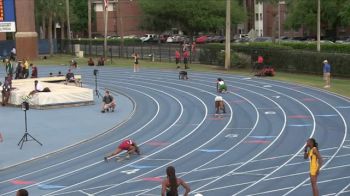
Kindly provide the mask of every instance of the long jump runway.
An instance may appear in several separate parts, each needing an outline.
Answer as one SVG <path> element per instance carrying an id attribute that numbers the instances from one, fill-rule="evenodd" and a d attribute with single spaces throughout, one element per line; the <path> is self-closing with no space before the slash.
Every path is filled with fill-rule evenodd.
<path id="1" fill-rule="evenodd" d="M 350 100 L 346 98 L 317 89 L 259 78 L 211 73 L 189 72 L 189 81 L 179 80 L 177 71 L 142 70 L 135 74 L 129 69 L 99 67 L 98 85 L 102 91 L 105 87 L 113 92 L 122 92 L 130 96 L 136 104 L 136 110 L 132 118 L 109 133 L 65 151 L 12 168 L 0 172 L 0 195 L 14 195 L 17 189 L 26 188 L 33 195 L 123 195 L 127 196 L 144 195 L 160 195 L 160 184 L 165 175 L 165 168 L 170 165 L 175 166 L 177 175 L 190 184 L 192 196 L 199 192 L 205 196 L 252 195 L 312 195 L 309 179 L 309 162 L 303 159 L 302 152 L 307 139 L 313 137 L 317 140 L 324 163 L 319 176 L 318 183 L 321 195 L 350 195 L 350 141 L 348 131 L 350 124 Z M 124 138 L 131 138 L 141 145 L 141 156 L 132 156 L 130 160 L 104 162 L 103 157 L 114 150 Z M 228 85 L 229 92 L 223 95 L 227 112 L 222 118 L 215 117 L 214 98 L 216 94 L 216 80 L 220 76 Z M 84 83 L 94 86 L 92 68 L 80 68 L 79 73 L 83 75 Z M 25 183 L 14 185 L 9 182 L 19 180 Z M 41 68 L 47 73 L 54 68 Z"/>

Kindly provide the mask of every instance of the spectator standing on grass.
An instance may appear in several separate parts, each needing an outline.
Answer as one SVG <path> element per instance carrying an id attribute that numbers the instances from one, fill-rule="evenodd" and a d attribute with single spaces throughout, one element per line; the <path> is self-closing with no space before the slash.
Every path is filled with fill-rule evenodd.
<path id="1" fill-rule="evenodd" d="M 38 70 L 36 66 L 31 63 L 30 66 L 32 71 L 31 72 L 31 78 L 37 78 L 38 76 Z"/>
<path id="2" fill-rule="evenodd" d="M 183 61 L 184 63 L 185 69 L 189 69 L 188 64 L 189 52 L 187 49 L 185 52 L 184 50 L 183 57 Z"/>
<path id="3" fill-rule="evenodd" d="M 177 49 L 175 52 L 175 61 L 178 69 L 179 68 L 181 67 L 179 65 L 180 61 L 180 57 L 181 59 L 180 53 Z"/>
<path id="4" fill-rule="evenodd" d="M 327 60 L 324 60 L 323 63 L 323 77 L 325 81 L 326 84 L 325 84 L 324 88 L 330 88 L 330 82 L 331 72 L 330 74 L 331 70 L 331 66 Z"/>
<path id="5" fill-rule="evenodd" d="M 139 70 L 139 57 L 138 53 L 135 52 L 132 56 L 134 59 L 134 72 L 138 72 Z"/>
<path id="6" fill-rule="evenodd" d="M 90 66 L 94 66 L 95 64 L 92 58 L 90 57 L 88 61 L 88 65 Z"/>
<path id="7" fill-rule="evenodd" d="M 175 169 L 173 166 L 169 166 L 166 170 L 167 177 L 163 180 L 162 185 L 161 196 L 178 196 L 178 187 L 181 186 L 185 189 L 185 193 L 182 195 L 187 196 L 189 195 L 190 189 L 189 185 L 183 180 L 181 178 L 177 178 L 176 176 Z"/>

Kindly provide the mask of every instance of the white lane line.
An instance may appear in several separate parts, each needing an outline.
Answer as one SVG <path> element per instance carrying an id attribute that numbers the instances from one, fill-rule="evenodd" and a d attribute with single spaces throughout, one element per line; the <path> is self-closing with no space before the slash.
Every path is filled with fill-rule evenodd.
<path id="1" fill-rule="evenodd" d="M 257 110 L 255 105 L 249 100 L 244 97 L 237 94 L 230 93 L 232 94 L 240 97 L 245 100 L 254 107 L 256 112 L 257 118 L 252 130 L 243 138 L 232 147 L 228 150 L 225 152 L 221 154 L 215 158 L 204 164 L 200 166 L 199 166 L 191 171 L 190 171 L 187 173 L 180 176 L 181 177 L 185 176 L 185 175 L 189 174 L 194 171 L 195 171 L 200 168 L 218 159 L 226 154 L 230 151 L 237 147 L 240 144 L 247 138 L 248 138 L 251 133 L 255 130 L 255 128 L 257 125 L 260 118 L 258 110 Z M 175 85 L 184 86 L 189 88 L 193 88 L 193 87 L 185 85 L 177 84 Z M 214 88 L 213 86 L 205 85 L 206 84 L 202 84 L 200 85 L 207 86 L 213 88 Z M 159 186 L 157 186 L 151 189 L 151 190 L 155 189 Z M 230 118 L 231 121 L 233 115 L 231 115 Z M 215 94 L 211 93 L 209 94 L 211 94 L 215 96 Z M 230 108 L 232 107 L 228 104 L 228 105 Z M 263 96 L 262 94 L 261 96 Z M 139 193 L 138 195 L 140 195 Z M 227 102 L 226 103 L 227 105 Z M 231 110 L 232 112 L 232 109 Z"/>
<path id="2" fill-rule="evenodd" d="M 246 196 L 254 196 L 259 195 L 268 194 L 276 192 L 285 190 L 289 190 L 293 188 L 294 187 L 286 187 L 284 188 L 276 189 L 268 191 L 256 193 L 254 194 L 250 194 Z"/>
<path id="3" fill-rule="evenodd" d="M 144 190 L 129 191 L 131 192 L 119 193 L 111 196 L 118 196 L 129 195 L 133 195 L 140 192 L 149 190 L 147 189 L 142 189 Z"/>
<path id="4" fill-rule="evenodd" d="M 239 166 L 234 170 L 230 172 L 233 172 L 237 170 L 243 166 L 249 163 L 249 161 L 253 160 L 254 159 L 260 155 L 264 152 L 281 136 L 285 129 L 286 123 L 286 115 L 281 106 L 273 100 L 270 98 L 263 95 L 247 89 L 243 89 L 248 91 L 259 95 L 269 100 L 279 107 L 283 113 L 284 117 L 284 124 L 282 129 L 279 133 L 279 134 L 273 142 L 272 142 L 263 150 L 250 160 L 246 162 L 246 163 Z M 220 178 L 218 179 L 216 179 L 211 182 L 206 184 L 203 186 L 202 187 L 206 186 L 220 179 L 222 179 Z M 203 165 L 204 166 L 209 163 L 217 159 L 218 157 Z M 192 191 L 193 192 L 198 192 L 198 191 L 201 187 L 198 188 Z M 203 85 L 211 87 L 213 86 L 206 85 L 201 83 L 200 85 Z M 222 154 L 225 154 L 231 150 L 229 150 Z M 225 174 L 227 175 L 223 175 L 222 178 L 224 177 L 229 174 Z M 199 81 L 205 82 L 207 81 L 200 80 Z M 195 168 L 194 171 L 196 170 Z M 201 165 L 200 167 L 202 167 Z"/>
<path id="5" fill-rule="evenodd" d="M 44 195 L 44 196 L 53 194 L 58 192 L 63 191 L 68 189 L 85 183 L 99 178 L 115 172 L 129 166 L 130 165 L 140 162 L 146 158 L 146 157 L 150 157 L 163 151 L 178 143 L 186 138 L 190 135 L 192 134 L 203 124 L 207 117 L 208 111 L 207 107 L 203 101 L 198 97 L 190 93 L 178 89 L 174 89 L 176 90 L 187 94 L 197 99 L 201 102 L 205 109 L 205 115 L 200 124 L 191 131 L 185 136 L 171 144 L 149 155 L 148 155 L 144 158 L 142 158 L 126 165 L 112 170 L 108 172 L 103 173 L 92 178 L 87 179 L 83 181 L 76 183 L 64 188 Z M 179 100 L 175 97 L 165 92 L 162 92 L 172 97 L 175 99 L 180 103 L 181 107 L 181 114 L 179 117 L 173 124 L 175 124 L 179 121 L 181 116 L 182 116 L 183 110 L 183 106 Z M 131 84 L 122 82 L 117 82 L 120 83 L 129 85 L 140 86 L 146 88 L 152 89 L 158 91 L 160 90 L 156 90 L 156 89 L 144 86 L 135 84 Z M 172 126 L 172 125 L 165 130 L 159 134 L 152 138 L 147 141 L 147 142 L 152 140 L 162 134 L 168 131 Z M 112 188 L 114 187 L 112 187 L 102 190 L 103 191 L 108 190 Z M 100 192 L 95 193 L 93 194 L 97 194 L 102 191 L 98 191 Z"/>
<path id="6" fill-rule="evenodd" d="M 148 158 L 144 160 L 155 161 L 171 161 L 174 159 L 164 159 L 152 158 Z"/>
<path id="7" fill-rule="evenodd" d="M 8 182 L 12 180 L 18 179 L 30 175 L 35 174 L 39 172 L 47 170 L 51 168 L 65 164 L 90 154 L 98 151 L 111 145 L 113 145 L 130 136 L 134 134 L 136 133 L 134 133 L 129 135 L 124 138 L 98 148 L 87 153 L 85 153 L 75 157 L 59 163 L 51 165 L 52 166 L 45 167 L 41 169 L 18 176 L 14 177 L 13 178 L 1 181 L 0 184 Z M 132 113 L 129 118 L 128 118 L 122 123 L 110 129 L 112 130 L 116 129 L 121 126 L 128 122 L 136 111 L 137 103 L 130 97 L 133 100 L 134 104 L 134 108 Z M 152 99 L 152 97 L 140 91 L 132 90 L 142 94 L 143 94 L 148 97 L 154 101 L 156 99 Z M 76 145 L 74 144 L 67 147 L 64 147 L 64 149 Z M 60 152 L 62 150 L 57 150 L 57 152 Z M 42 155 L 45 156 L 50 156 L 48 155 Z M 158 108 L 158 113 L 159 111 L 159 106 Z M 158 103 L 156 102 L 155 102 L 156 104 Z M 53 153 L 48 153 L 51 154 Z"/>
<path id="8" fill-rule="evenodd" d="M 94 194 L 90 194 L 83 191 L 84 190 L 79 190 L 79 192 L 85 195 L 90 196 L 94 196 Z"/>
<path id="9" fill-rule="evenodd" d="M 326 167 L 331 161 L 338 152 L 340 151 L 341 147 L 343 144 L 347 134 L 346 129 L 347 131 L 347 125 L 345 120 L 341 113 L 335 108 L 331 105 L 329 103 L 317 98 L 317 97 L 311 95 L 307 93 L 302 92 L 295 89 L 293 89 L 278 85 L 274 85 L 281 88 L 288 89 L 297 92 L 307 95 L 308 95 L 323 102 L 332 108 L 339 114 L 342 119 L 345 126 L 345 131 L 342 143 L 335 153 L 334 152 L 333 157 L 328 160 L 322 168 Z M 298 186 L 293 188 L 294 189 L 290 191 L 286 194 L 288 194 L 298 188 L 299 185 L 300 187 L 300 183 Z M 261 82 L 254 81 L 252 82 L 258 83 L 260 84 Z M 305 179 L 303 183 L 307 181 L 309 179 Z M 256 87 L 255 85 L 250 85 L 248 86 L 252 86 Z M 238 82 L 242 84 L 244 83 Z M 298 150 L 301 151 L 302 149 Z M 314 121 L 316 120 L 314 119 L 313 119 Z"/>
<path id="10" fill-rule="evenodd" d="M 266 174 L 253 173 L 247 172 L 233 172 L 232 175 L 244 175 L 259 176 L 265 176 Z"/>
<path id="11" fill-rule="evenodd" d="M 339 195 L 344 193 L 350 186 L 350 183 L 346 186 L 335 195 L 335 196 L 339 196 Z"/>
<path id="12" fill-rule="evenodd" d="M 328 164 L 332 161 L 342 148 L 342 147 L 344 144 L 345 140 L 347 136 L 347 125 L 346 121 L 344 117 L 340 112 L 339 110 L 338 110 L 333 106 L 327 102 L 312 95 L 304 92 L 302 92 L 298 90 L 292 89 L 285 87 L 283 87 L 279 86 L 279 87 L 301 93 L 302 94 L 310 96 L 322 102 L 332 108 L 341 118 L 344 125 L 344 135 L 341 143 L 339 146 L 339 147 L 333 155 L 326 163 L 322 165 L 321 170 L 327 167 Z M 285 196 L 291 193 L 295 190 L 299 188 L 299 187 L 310 179 L 306 178 L 305 180 L 296 186 L 291 190 L 284 194 L 283 196 Z"/>
<path id="13" fill-rule="evenodd" d="M 61 178 L 63 177 L 77 172 L 104 162 L 103 160 L 96 162 L 85 166 L 75 170 L 56 176 L 34 184 L 24 187 L 22 187 L 26 189 L 41 184 L 57 179 Z M 120 141 L 133 135 L 139 132 L 155 120 L 159 113 L 160 109 L 159 103 L 156 99 L 149 95 L 140 91 L 133 89 L 129 89 L 140 93 L 152 99 L 157 105 L 157 112 L 150 121 L 145 124 L 134 132 L 126 137 L 122 138 L 124 139 L 118 140 Z M 180 104 L 182 110 L 178 117 L 178 119 L 182 116 L 183 108 L 181 104 L 181 102 L 177 102 Z M 105 147 L 116 143 L 118 142 L 114 142 L 99 148 L 96 150 L 105 148 Z M 14 190 L 3 194 L 0 196 L 15 192 L 18 190 Z M 151 90 L 157 90 L 155 91 L 161 92 L 161 91 L 154 89 Z M 145 143 L 149 142 L 147 141 L 148 142 L 143 142 Z M 140 145 L 143 144 L 142 142 Z M 177 121 L 173 122 L 176 123 L 176 122 Z M 85 153 L 88 154 L 90 153 Z"/>
<path id="14" fill-rule="evenodd" d="M 253 183 L 257 181 L 250 181 L 248 182 L 235 184 L 223 186 L 222 187 L 218 187 L 211 189 L 206 189 L 200 191 L 202 192 L 206 192 L 218 190 L 234 187 L 245 185 L 253 184 Z M 319 181 L 318 184 L 326 183 L 331 182 L 337 181 L 340 180 L 349 179 L 350 177 L 350 176 L 345 176 L 345 177 L 329 179 L 327 180 Z M 265 192 L 261 192 L 253 194 L 250 195 L 257 195 L 266 193 L 270 193 L 278 191 L 284 189 L 282 190 L 291 189 L 294 187 L 284 187 L 286 188 L 274 189 Z M 334 167 L 330 168 L 327 168 L 327 170 L 339 169 L 338 168 L 340 167 Z M 302 186 L 309 186 L 309 184 L 305 184 Z M 304 172 L 307 173 L 309 172 Z M 215 178 L 217 177 L 212 177 Z M 349 164 L 348 166 L 350 166 Z"/>
<path id="15" fill-rule="evenodd" d="M 269 99 L 275 103 L 281 110 L 283 112 L 284 120 L 284 126 L 282 130 L 277 136 L 265 149 L 261 151 L 255 156 L 246 162 L 247 163 L 239 166 L 239 167 L 232 171 L 231 172 L 235 171 L 243 166 L 247 164 L 254 159 L 259 156 L 272 146 L 281 136 L 285 129 L 286 123 L 286 115 L 282 107 L 276 102 L 269 98 L 267 99 Z M 296 102 L 297 102 L 308 110 L 312 117 L 314 123 L 313 124 L 313 129 L 311 135 L 311 136 L 314 134 L 315 130 L 316 122 L 315 124 L 315 119 L 311 110 L 304 104 L 298 100 L 290 96 L 286 95 L 284 96 L 288 97 Z M 228 174 L 224 175 L 221 178 L 214 180 L 211 182 L 199 187 L 200 188 L 196 188 L 193 192 L 197 192 L 202 188 L 225 177 Z M 303 147 L 290 159 L 290 160 L 297 156 L 302 149 Z M 266 89 L 273 92 L 277 92 L 277 91 L 269 89 Z M 250 90 L 243 88 L 238 88 L 240 89 L 250 91 Z M 276 171 L 283 167 L 283 164 L 282 166 L 276 169 Z M 265 176 L 261 179 L 264 179 L 269 175 Z M 243 189 L 242 191 L 238 192 L 239 193 L 247 189 Z M 248 186 L 249 189 L 252 186 Z M 262 87 L 258 87 L 256 88 L 260 88 Z"/>
<path id="16" fill-rule="evenodd" d="M 213 137 L 209 140 L 198 147 L 183 155 L 166 164 L 162 165 L 157 168 L 154 169 L 135 177 L 124 182 L 120 183 L 113 187 L 97 192 L 94 194 L 98 194 L 107 190 L 111 189 L 138 178 L 154 171 L 158 170 L 158 169 L 170 164 L 187 156 L 195 152 L 199 149 L 201 148 L 215 139 L 223 133 L 232 120 L 232 115 L 231 115 L 228 122 L 227 123 L 221 131 L 220 131 Z M 196 96 L 195 96 L 190 93 L 174 88 L 167 86 L 166 87 L 168 88 L 183 92 L 190 95 L 195 97 L 205 105 L 205 112 L 206 116 L 204 117 L 207 117 L 208 111 L 208 109 L 205 104 L 201 99 Z M 206 118 L 202 120 L 199 126 L 196 127 L 191 133 L 191 134 L 200 127 L 200 125 L 202 125 L 206 119 Z M 228 106 L 230 110 L 233 113 L 232 107 L 224 100 Z M 158 86 L 160 86 L 162 85 L 151 83 L 150 84 Z M 149 81 L 153 81 L 155 80 L 145 79 L 144 80 Z M 214 96 L 215 96 L 215 94 L 208 92 L 206 93 L 211 94 Z M 196 89 L 196 88 L 188 86 L 187 87 L 189 88 Z M 140 81 L 144 83 L 148 83 L 150 82 Z M 187 85 L 183 85 L 181 86 L 185 86 Z M 167 82 L 162 82 L 165 83 Z"/>
<path id="17" fill-rule="evenodd" d="M 101 150 L 109 146 L 114 145 L 119 142 L 127 138 L 129 138 L 133 135 L 141 131 L 147 126 L 155 120 L 159 113 L 160 109 L 160 107 L 158 101 L 153 97 L 143 92 L 133 89 L 128 89 L 139 93 L 140 93 L 148 97 L 156 103 L 157 107 L 157 109 L 156 113 L 151 120 L 141 127 L 135 131 L 125 137 L 121 139 L 103 146 L 98 148 L 94 150 L 76 157 L 57 164 L 52 165 L 48 167 L 42 168 L 42 169 L 19 176 L 0 182 L 3 183 L 8 182 L 12 180 L 24 177 L 33 174 L 64 164 L 80 158 L 93 153 Z M 104 162 L 103 160 L 99 161 L 72 171 L 43 181 L 24 187 L 25 188 L 29 188 L 33 186 L 36 186 L 40 184 L 45 183 L 52 180 L 77 172 L 86 168 L 88 168 L 98 164 Z M 18 190 L 13 190 L 15 191 L 8 192 L 1 195 L 1 196 L 7 194 L 16 192 Z"/>

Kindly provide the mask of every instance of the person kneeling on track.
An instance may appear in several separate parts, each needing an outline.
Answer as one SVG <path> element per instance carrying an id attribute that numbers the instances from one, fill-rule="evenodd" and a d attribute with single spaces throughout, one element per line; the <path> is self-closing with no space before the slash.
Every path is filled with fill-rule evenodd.
<path id="1" fill-rule="evenodd" d="M 223 112 L 224 113 L 226 113 L 225 109 L 225 105 L 222 97 L 220 96 L 216 96 L 215 99 L 215 105 L 216 113 L 214 114 L 218 115 L 221 109 Z"/>
<path id="2" fill-rule="evenodd" d="M 186 80 L 188 80 L 188 75 L 187 71 L 180 71 L 179 74 L 179 79 Z"/>
<path id="3" fill-rule="evenodd" d="M 107 111 L 111 110 L 113 113 L 116 105 L 114 98 L 112 97 L 114 96 L 111 96 L 109 91 L 107 89 L 103 98 L 103 101 L 102 108 L 101 112 L 104 113 Z"/>
<path id="4" fill-rule="evenodd" d="M 222 93 L 228 92 L 227 91 L 227 87 L 223 79 L 222 78 L 218 78 L 217 81 L 217 92 Z"/>
<path id="5" fill-rule="evenodd" d="M 135 153 L 139 155 L 140 155 L 140 150 L 136 143 L 130 139 L 126 140 L 124 140 L 116 149 L 114 152 L 109 155 L 103 158 L 106 162 L 109 158 L 119 154 L 120 153 L 125 150 L 127 151 L 127 153 L 126 158 L 130 158 L 130 155 Z"/>

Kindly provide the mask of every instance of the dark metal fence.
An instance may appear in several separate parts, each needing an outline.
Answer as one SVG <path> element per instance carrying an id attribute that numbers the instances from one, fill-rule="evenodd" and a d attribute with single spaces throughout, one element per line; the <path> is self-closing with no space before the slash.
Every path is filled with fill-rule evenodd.
<path id="1" fill-rule="evenodd" d="M 109 42 L 107 48 L 108 48 L 106 56 L 110 58 L 130 58 L 134 52 L 138 53 L 141 59 L 146 60 L 153 60 L 161 62 L 175 62 L 175 51 L 178 50 L 182 54 L 183 47 L 182 44 L 155 43 L 127 43 L 123 46 L 119 43 Z M 91 56 L 104 56 L 103 42 L 94 42 L 90 45 L 87 40 L 81 41 L 75 40 L 70 43 L 67 41 L 63 41 L 64 45 L 59 47 L 61 52 L 69 54 L 74 54 L 75 50 L 75 45 L 79 45 L 80 51 L 84 51 L 84 56 L 88 57 Z M 190 52 L 190 63 L 199 63 L 199 48 L 194 48 L 196 49 L 192 50 L 190 45 L 188 48 Z"/>

